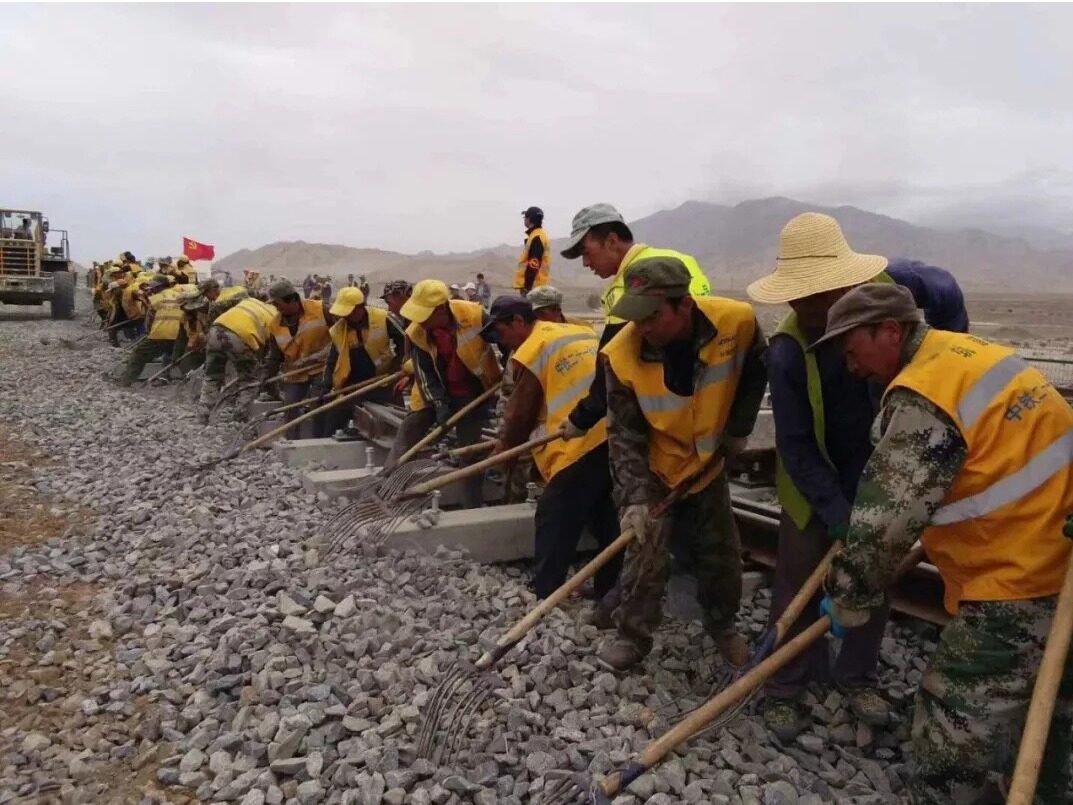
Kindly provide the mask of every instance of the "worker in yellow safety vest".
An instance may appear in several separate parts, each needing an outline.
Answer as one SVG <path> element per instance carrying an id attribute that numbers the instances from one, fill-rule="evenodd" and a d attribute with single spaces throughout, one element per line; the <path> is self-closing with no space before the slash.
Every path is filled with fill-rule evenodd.
<path id="1" fill-rule="evenodd" d="M 734 300 L 689 294 L 690 272 L 676 257 L 650 257 L 635 261 L 625 272 L 625 290 L 611 312 L 628 322 L 602 350 L 607 376 L 608 434 L 611 469 L 622 529 L 631 529 L 636 537 L 627 550 L 622 574 L 621 600 L 613 614 L 619 637 L 605 642 L 597 658 L 611 669 L 624 670 L 643 660 L 652 647 L 652 634 L 661 617 L 661 601 L 669 570 L 671 545 L 684 568 L 698 579 L 697 594 L 705 627 L 726 661 L 738 667 L 748 659 L 747 645 L 734 626 L 742 588 L 740 545 L 724 469 L 725 458 L 740 451 L 754 426 L 767 381 L 763 357 L 766 343 L 750 305 Z M 657 519 L 650 508 L 681 484 L 687 486 L 683 497 Z"/>
<path id="2" fill-rule="evenodd" d="M 331 346 L 318 392 L 330 389 L 335 391 L 393 371 L 400 361 L 389 331 L 388 310 L 367 307 L 364 294 L 357 286 L 347 286 L 340 290 L 329 312 L 336 319 L 329 331 Z M 346 406 L 339 406 L 326 413 L 323 434 L 330 435 L 347 428 L 352 411 Z M 365 399 L 371 401 L 390 401 L 392 389 L 373 391 Z M 349 429 L 345 435 L 352 438 L 355 434 Z"/>
<path id="3" fill-rule="evenodd" d="M 196 285 L 171 286 L 168 276 L 161 274 L 154 274 L 140 287 L 147 302 L 147 336 L 132 349 L 119 382 L 123 386 L 130 386 L 138 379 L 146 364 L 160 357 L 171 363 L 175 344 L 182 328 L 183 313 L 180 307 L 180 299 L 184 294 L 196 291 Z"/>
<path id="4" fill-rule="evenodd" d="M 916 803 L 1002 802 L 1030 702 L 1071 556 L 1073 497 L 1073 410 L 1046 378 L 1011 349 L 973 336 L 930 328 L 908 289 L 892 283 L 868 283 L 853 289 L 831 306 L 824 336 L 814 344 L 838 343 L 850 372 L 886 388 L 874 429 L 876 445 L 859 481 L 844 542 L 829 571 L 821 610 L 830 616 L 836 637 L 865 625 L 885 604 L 885 591 L 901 561 L 919 539 L 943 580 L 945 609 L 954 617 L 944 628 L 916 694 L 908 796 Z M 1068 656 L 1061 676 L 1035 802 L 1068 803 L 1073 719 L 1073 657 Z"/>
<path id="5" fill-rule="evenodd" d="M 513 286 L 521 295 L 525 295 L 534 288 L 547 284 L 550 276 L 550 242 L 547 234 L 543 227 L 544 212 L 538 207 L 532 206 L 522 212 L 526 235 L 524 244 L 520 253 Z"/>
<path id="6" fill-rule="evenodd" d="M 619 212 L 612 205 L 600 203 L 584 208 L 574 216 L 570 241 L 561 254 L 568 259 L 582 258 L 584 265 L 600 278 L 613 280 L 602 295 L 602 307 L 606 322 L 599 342 L 602 349 L 627 323 L 612 313 L 612 309 L 624 292 L 624 276 L 629 267 L 638 260 L 655 257 L 667 257 L 677 259 L 689 273 L 689 294 L 694 297 L 708 296 L 711 292 L 709 281 L 694 257 L 671 249 L 656 248 L 643 243 L 635 243 L 632 232 Z M 604 373 L 597 371 L 588 394 L 583 397 L 563 425 L 565 433 L 569 436 L 581 433 L 600 422 L 606 413 L 606 397 Z"/>
<path id="7" fill-rule="evenodd" d="M 228 363 L 234 365 L 241 389 L 236 397 L 233 419 L 239 423 L 249 419 L 249 406 L 256 395 L 259 358 L 272 338 L 272 328 L 281 315 L 276 308 L 256 298 L 248 297 L 221 314 L 209 327 L 206 342 L 205 375 L 200 396 L 198 419 L 203 424 L 207 424 L 224 380 Z"/>
<path id="8" fill-rule="evenodd" d="M 479 303 L 449 299 L 448 286 L 439 280 L 426 279 L 415 284 L 410 297 L 400 310 L 400 314 L 411 322 L 407 330 L 415 380 L 411 401 L 411 412 L 403 419 L 385 465 L 387 469 L 394 467 L 399 457 L 435 426 L 445 424 L 450 416 L 500 380 L 501 370 L 490 345 L 482 335 L 486 313 Z M 464 417 L 455 427 L 459 442 L 464 445 L 476 442 L 490 414 L 490 406 L 486 405 Z M 463 500 L 468 508 L 482 505 L 481 480 L 478 476 L 464 484 Z"/>
<path id="9" fill-rule="evenodd" d="M 273 325 L 268 357 L 264 371 L 266 380 L 283 372 L 291 375 L 278 383 L 279 395 L 286 406 L 309 397 L 315 379 L 320 377 L 331 346 L 331 341 L 322 301 L 303 299 L 291 281 L 280 278 L 268 288 L 269 301 L 281 314 Z M 320 436 L 324 426 L 322 419 L 318 417 L 313 424 L 313 436 Z M 303 413 L 295 407 L 285 413 L 287 423 Z M 299 438 L 297 430 L 288 431 L 287 439 Z"/>
<path id="10" fill-rule="evenodd" d="M 485 330 L 494 332 L 497 343 L 511 349 L 512 392 L 506 403 L 496 451 L 506 450 L 540 435 L 557 432 L 560 424 L 589 385 L 596 367 L 598 337 L 590 327 L 538 320 L 529 301 L 521 296 L 501 296 L 493 302 Z M 536 594 L 544 598 L 564 583 L 582 532 L 586 526 L 601 548 L 618 538 L 618 519 L 611 492 L 606 423 L 602 422 L 579 439 L 553 441 L 532 450 L 533 461 L 546 486 L 535 511 L 535 565 L 533 583 Z M 614 588 L 622 559 L 618 557 L 596 573 L 595 590 L 599 602 Z"/>

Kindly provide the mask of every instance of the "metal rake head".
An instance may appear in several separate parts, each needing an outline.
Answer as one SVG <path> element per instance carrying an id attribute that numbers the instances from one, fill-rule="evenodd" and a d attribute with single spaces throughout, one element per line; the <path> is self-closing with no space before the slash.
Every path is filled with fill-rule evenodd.
<path id="1" fill-rule="evenodd" d="M 545 788 L 535 801 L 537 805 L 611 805 L 611 801 L 603 792 L 597 783 L 583 773 L 562 771 L 549 771 L 546 776 Z"/>
<path id="2" fill-rule="evenodd" d="M 447 674 L 430 697 L 418 735 L 417 748 L 418 755 L 440 765 L 449 765 L 461 749 L 473 718 L 493 696 L 494 690 L 504 684 L 499 677 L 488 671 L 480 671 L 471 663 L 459 661 L 449 669 Z"/>

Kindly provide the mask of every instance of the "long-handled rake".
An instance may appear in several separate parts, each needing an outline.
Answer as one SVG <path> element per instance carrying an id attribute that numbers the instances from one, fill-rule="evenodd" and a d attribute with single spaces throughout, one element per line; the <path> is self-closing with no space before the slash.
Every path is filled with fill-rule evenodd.
<path id="1" fill-rule="evenodd" d="M 498 383 L 483 392 L 456 412 L 441 426 L 434 428 L 425 436 L 400 456 L 396 466 L 403 464 L 415 457 L 418 453 L 429 445 L 434 443 L 438 440 L 467 415 L 477 409 L 500 390 L 502 383 Z"/>
<path id="2" fill-rule="evenodd" d="M 324 368 L 324 363 L 314 365 L 299 367 L 262 380 L 242 383 L 240 378 L 236 378 L 225 385 L 221 390 L 209 413 L 214 413 L 229 399 L 238 395 L 241 391 L 256 387 L 258 391 L 267 385 L 312 372 L 318 371 Z"/>
<path id="3" fill-rule="evenodd" d="M 340 395 L 361 389 L 381 379 L 374 377 L 336 390 L 331 390 L 317 396 L 301 400 L 272 409 L 252 419 L 243 425 L 242 431 L 245 433 L 251 430 L 255 430 L 261 423 L 293 410 L 320 405 Z"/>
<path id="4" fill-rule="evenodd" d="M 329 410 L 358 398 L 378 388 L 390 385 L 402 374 L 398 372 L 393 374 L 380 377 L 356 390 L 328 402 L 316 408 L 232 451 L 222 456 L 200 465 L 195 469 L 199 471 L 207 469 L 226 461 L 231 460 L 246 452 L 264 445 L 302 423 Z"/>
<path id="5" fill-rule="evenodd" d="M 442 465 L 432 461 L 411 462 L 381 477 L 376 485 L 364 485 L 357 501 L 345 508 L 346 519 L 335 518 L 332 522 L 340 526 L 329 535 L 328 554 L 334 553 L 351 539 L 359 536 L 363 544 L 378 544 L 388 537 L 396 524 L 419 510 L 424 496 L 439 489 L 482 473 L 487 469 L 510 461 L 535 448 L 561 438 L 558 433 L 543 436 L 506 450 L 468 466 L 442 474 Z M 407 483 L 400 483 L 398 476 L 404 471 Z"/>
<path id="6" fill-rule="evenodd" d="M 125 319 L 124 321 L 104 327 L 89 333 L 73 338 L 62 336 L 58 337 L 58 342 L 64 346 L 72 349 L 76 348 L 79 343 L 100 333 L 106 333 L 126 326 L 130 326 L 131 322 Z"/>
<path id="7" fill-rule="evenodd" d="M 498 639 L 494 648 L 483 654 L 473 665 L 461 659 L 455 663 L 431 696 L 418 737 L 417 754 L 437 762 L 448 762 L 457 751 L 468 730 L 469 719 L 480 710 L 496 688 L 502 686 L 490 670 L 551 611 L 557 607 L 634 540 L 634 532 L 628 528 L 615 540 Z M 680 484 L 652 508 L 650 515 L 654 520 L 661 517 L 714 465 L 722 461 L 722 455 L 718 453 L 713 462 L 699 473 Z"/>
<path id="8" fill-rule="evenodd" d="M 193 350 L 186 352 L 176 359 L 172 361 L 160 370 L 144 380 L 145 385 L 151 385 L 158 379 L 164 376 L 174 367 L 178 365 L 189 356 L 193 354 Z"/>
<path id="9" fill-rule="evenodd" d="M 657 765 L 673 750 L 688 740 L 702 733 L 726 725 L 740 709 L 739 704 L 748 698 L 779 670 L 801 654 L 829 631 L 832 622 L 830 616 L 825 615 L 777 649 L 703 705 L 688 714 L 672 728 L 649 744 L 635 760 L 605 776 L 590 781 L 585 775 L 566 772 L 548 775 L 557 779 L 538 801 L 540 805 L 611 805 L 611 801 L 634 781 Z M 899 566 L 895 580 L 917 565 L 925 554 L 920 545 L 914 547 Z"/>

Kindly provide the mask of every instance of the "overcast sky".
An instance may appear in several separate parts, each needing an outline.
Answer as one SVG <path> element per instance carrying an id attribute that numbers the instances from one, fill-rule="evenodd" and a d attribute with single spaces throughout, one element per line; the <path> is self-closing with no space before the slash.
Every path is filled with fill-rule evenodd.
<path id="1" fill-rule="evenodd" d="M 71 236 L 75 258 L 87 262 L 130 248 L 140 256 L 179 252 L 183 234 L 217 245 L 217 255 L 278 240 L 297 239 L 411 251 L 452 251 L 521 240 L 519 211 L 532 203 L 544 207 L 552 235 L 566 234 L 572 214 L 588 202 L 611 201 L 632 219 L 692 199 L 729 202 L 776 194 L 824 203 L 849 203 L 916 221 L 993 219 L 996 214 L 1073 231 L 1073 8 L 1034 6 L 653 6 L 609 5 L 324 6 L 4 6 L 0 34 L 1 204 L 42 209 Z"/>

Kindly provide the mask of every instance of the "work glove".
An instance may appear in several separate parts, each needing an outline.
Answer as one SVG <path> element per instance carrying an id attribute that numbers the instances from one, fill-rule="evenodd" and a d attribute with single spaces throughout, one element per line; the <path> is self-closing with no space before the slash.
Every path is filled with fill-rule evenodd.
<path id="1" fill-rule="evenodd" d="M 632 529 L 637 544 L 643 544 L 648 535 L 650 522 L 649 517 L 649 507 L 645 504 L 632 504 L 625 507 L 620 518 L 620 533 Z"/>
<path id="2" fill-rule="evenodd" d="M 451 414 L 449 406 L 444 402 L 436 402 L 434 405 L 435 417 L 437 426 L 441 427 L 445 425 L 450 417 Z"/>
<path id="3" fill-rule="evenodd" d="M 577 426 L 568 418 L 561 423 L 558 433 L 563 440 L 568 440 L 584 436 L 587 431 L 583 430 Z"/>
<path id="4" fill-rule="evenodd" d="M 827 594 L 822 600 L 819 607 L 820 614 L 829 616 L 831 621 L 830 631 L 832 635 L 840 639 L 845 637 L 848 632 L 847 628 L 840 623 L 835 615 L 833 599 Z"/>

